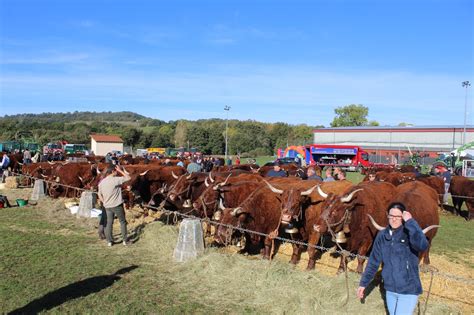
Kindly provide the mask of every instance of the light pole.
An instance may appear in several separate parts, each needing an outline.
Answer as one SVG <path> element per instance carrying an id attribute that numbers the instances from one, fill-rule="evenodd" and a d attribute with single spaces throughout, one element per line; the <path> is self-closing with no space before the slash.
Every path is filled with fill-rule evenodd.
<path id="1" fill-rule="evenodd" d="M 466 142 L 466 132 L 467 114 L 467 107 L 468 91 L 468 87 L 471 86 L 470 82 L 468 81 L 463 81 L 462 83 L 462 87 L 465 88 L 466 88 L 465 97 L 465 105 L 464 122 L 463 139 L 462 144 L 463 146 Z"/>
<path id="2" fill-rule="evenodd" d="M 228 114 L 231 108 L 230 106 L 226 105 L 224 108 L 224 109 L 227 113 L 226 114 L 226 121 L 225 138 L 225 162 L 223 163 L 227 163 L 228 144 Z"/>

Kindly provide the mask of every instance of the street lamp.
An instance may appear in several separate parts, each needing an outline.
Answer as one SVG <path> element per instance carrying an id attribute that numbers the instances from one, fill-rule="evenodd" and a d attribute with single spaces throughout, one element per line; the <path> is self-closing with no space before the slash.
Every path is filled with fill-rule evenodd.
<path id="1" fill-rule="evenodd" d="M 224 109 L 227 113 L 226 114 L 226 121 L 225 138 L 225 163 L 227 163 L 228 144 L 228 114 L 231 108 L 230 106 L 226 105 L 224 108 Z"/>
<path id="2" fill-rule="evenodd" d="M 463 81 L 462 84 L 463 89 L 464 87 L 466 88 L 465 97 L 465 105 L 464 122 L 463 139 L 462 144 L 464 145 L 466 142 L 466 132 L 467 114 L 467 107 L 468 91 L 468 87 L 472 86 L 471 85 L 469 81 Z"/>

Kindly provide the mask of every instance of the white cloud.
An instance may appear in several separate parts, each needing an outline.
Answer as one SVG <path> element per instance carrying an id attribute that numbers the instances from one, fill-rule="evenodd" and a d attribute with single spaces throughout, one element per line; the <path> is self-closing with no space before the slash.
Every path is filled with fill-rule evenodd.
<path id="1" fill-rule="evenodd" d="M 354 103 L 369 106 L 369 119 L 378 121 L 383 125 L 394 125 L 405 120 L 417 124 L 461 124 L 464 110 L 464 94 L 457 77 L 442 75 L 429 75 L 404 72 L 375 72 L 357 73 L 324 71 L 310 67 L 269 67 L 246 65 L 222 65 L 192 72 L 159 72 L 152 69 L 143 74 L 127 71 L 100 73 L 80 73 L 74 76 L 52 75 L 4 75 L 0 80 L 5 101 L 20 102 L 26 91 L 35 92 L 35 102 L 47 105 L 52 96 L 65 104 L 114 104 L 116 110 L 134 110 L 146 115 L 154 115 L 156 110 L 168 114 L 168 120 L 209 118 L 223 111 L 221 107 L 226 104 L 231 105 L 233 118 L 329 125 L 334 115 L 334 108 Z"/>

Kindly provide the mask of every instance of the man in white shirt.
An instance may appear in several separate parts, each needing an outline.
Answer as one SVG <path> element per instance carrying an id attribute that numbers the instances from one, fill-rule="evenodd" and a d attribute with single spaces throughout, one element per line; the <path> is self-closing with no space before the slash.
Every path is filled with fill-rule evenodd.
<path id="1" fill-rule="evenodd" d="M 113 242 L 112 229 L 115 216 L 117 216 L 120 222 L 123 241 L 123 245 L 129 245 L 127 238 L 127 225 L 123 203 L 121 185 L 131 179 L 128 172 L 124 169 L 121 169 L 120 166 L 109 165 L 106 171 L 106 177 L 99 183 L 98 190 L 98 197 L 106 210 L 107 218 L 107 223 L 105 233 L 108 244 L 108 246 L 112 246 Z M 120 174 L 122 176 L 116 176 Z"/>

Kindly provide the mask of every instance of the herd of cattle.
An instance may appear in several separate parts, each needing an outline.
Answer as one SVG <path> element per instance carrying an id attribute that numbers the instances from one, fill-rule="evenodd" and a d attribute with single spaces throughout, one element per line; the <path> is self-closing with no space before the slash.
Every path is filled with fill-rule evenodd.
<path id="1" fill-rule="evenodd" d="M 444 183 L 440 177 L 424 175 L 416 177 L 414 173 L 391 170 L 376 171 L 376 182 L 365 179 L 356 186 L 348 181 L 323 182 L 316 180 L 303 180 L 297 176 L 301 170 L 295 165 L 283 165 L 290 177 L 265 177 L 270 168 L 247 164 L 220 167 L 208 173 L 186 173 L 186 169 L 175 165 L 176 161 L 163 165 L 161 159 L 152 162 L 134 161 L 121 163 L 130 174 L 131 180 L 123 185 L 123 194 L 127 209 L 136 205 L 156 209 L 160 207 L 219 222 L 214 234 L 215 243 L 225 245 L 238 237 L 245 239 L 245 247 L 242 251 L 253 252 L 260 251 L 267 260 L 272 254 L 272 242 L 277 235 L 310 244 L 306 246 L 293 244 L 291 263 L 297 264 L 304 249 L 309 253 L 308 269 L 313 269 L 317 258 L 321 254 L 316 245 L 323 241 L 330 243 L 336 241 L 349 252 L 362 256 L 366 256 L 379 229 L 388 225 L 387 208 L 390 203 L 397 201 L 404 203 L 424 231 L 430 242 L 435 238 L 439 221 L 438 209 L 442 203 Z M 96 190 L 107 164 L 94 161 L 88 163 L 46 162 L 20 166 L 22 173 L 37 178 L 47 179 L 47 192 L 52 197 L 77 197 L 78 191 L 71 187 Z M 474 182 L 460 176 L 452 176 L 451 195 L 474 197 Z M 455 207 L 459 212 L 462 204 L 465 200 L 470 214 L 474 215 L 474 199 L 453 197 Z M 263 233 L 268 236 L 250 233 L 241 233 L 230 226 Z M 429 264 L 429 249 L 420 255 L 424 264 Z M 362 273 L 364 258 L 359 256 L 357 271 Z M 339 270 L 343 270 L 347 258 L 341 257 Z M 332 238 L 327 235 L 338 236 Z"/>

